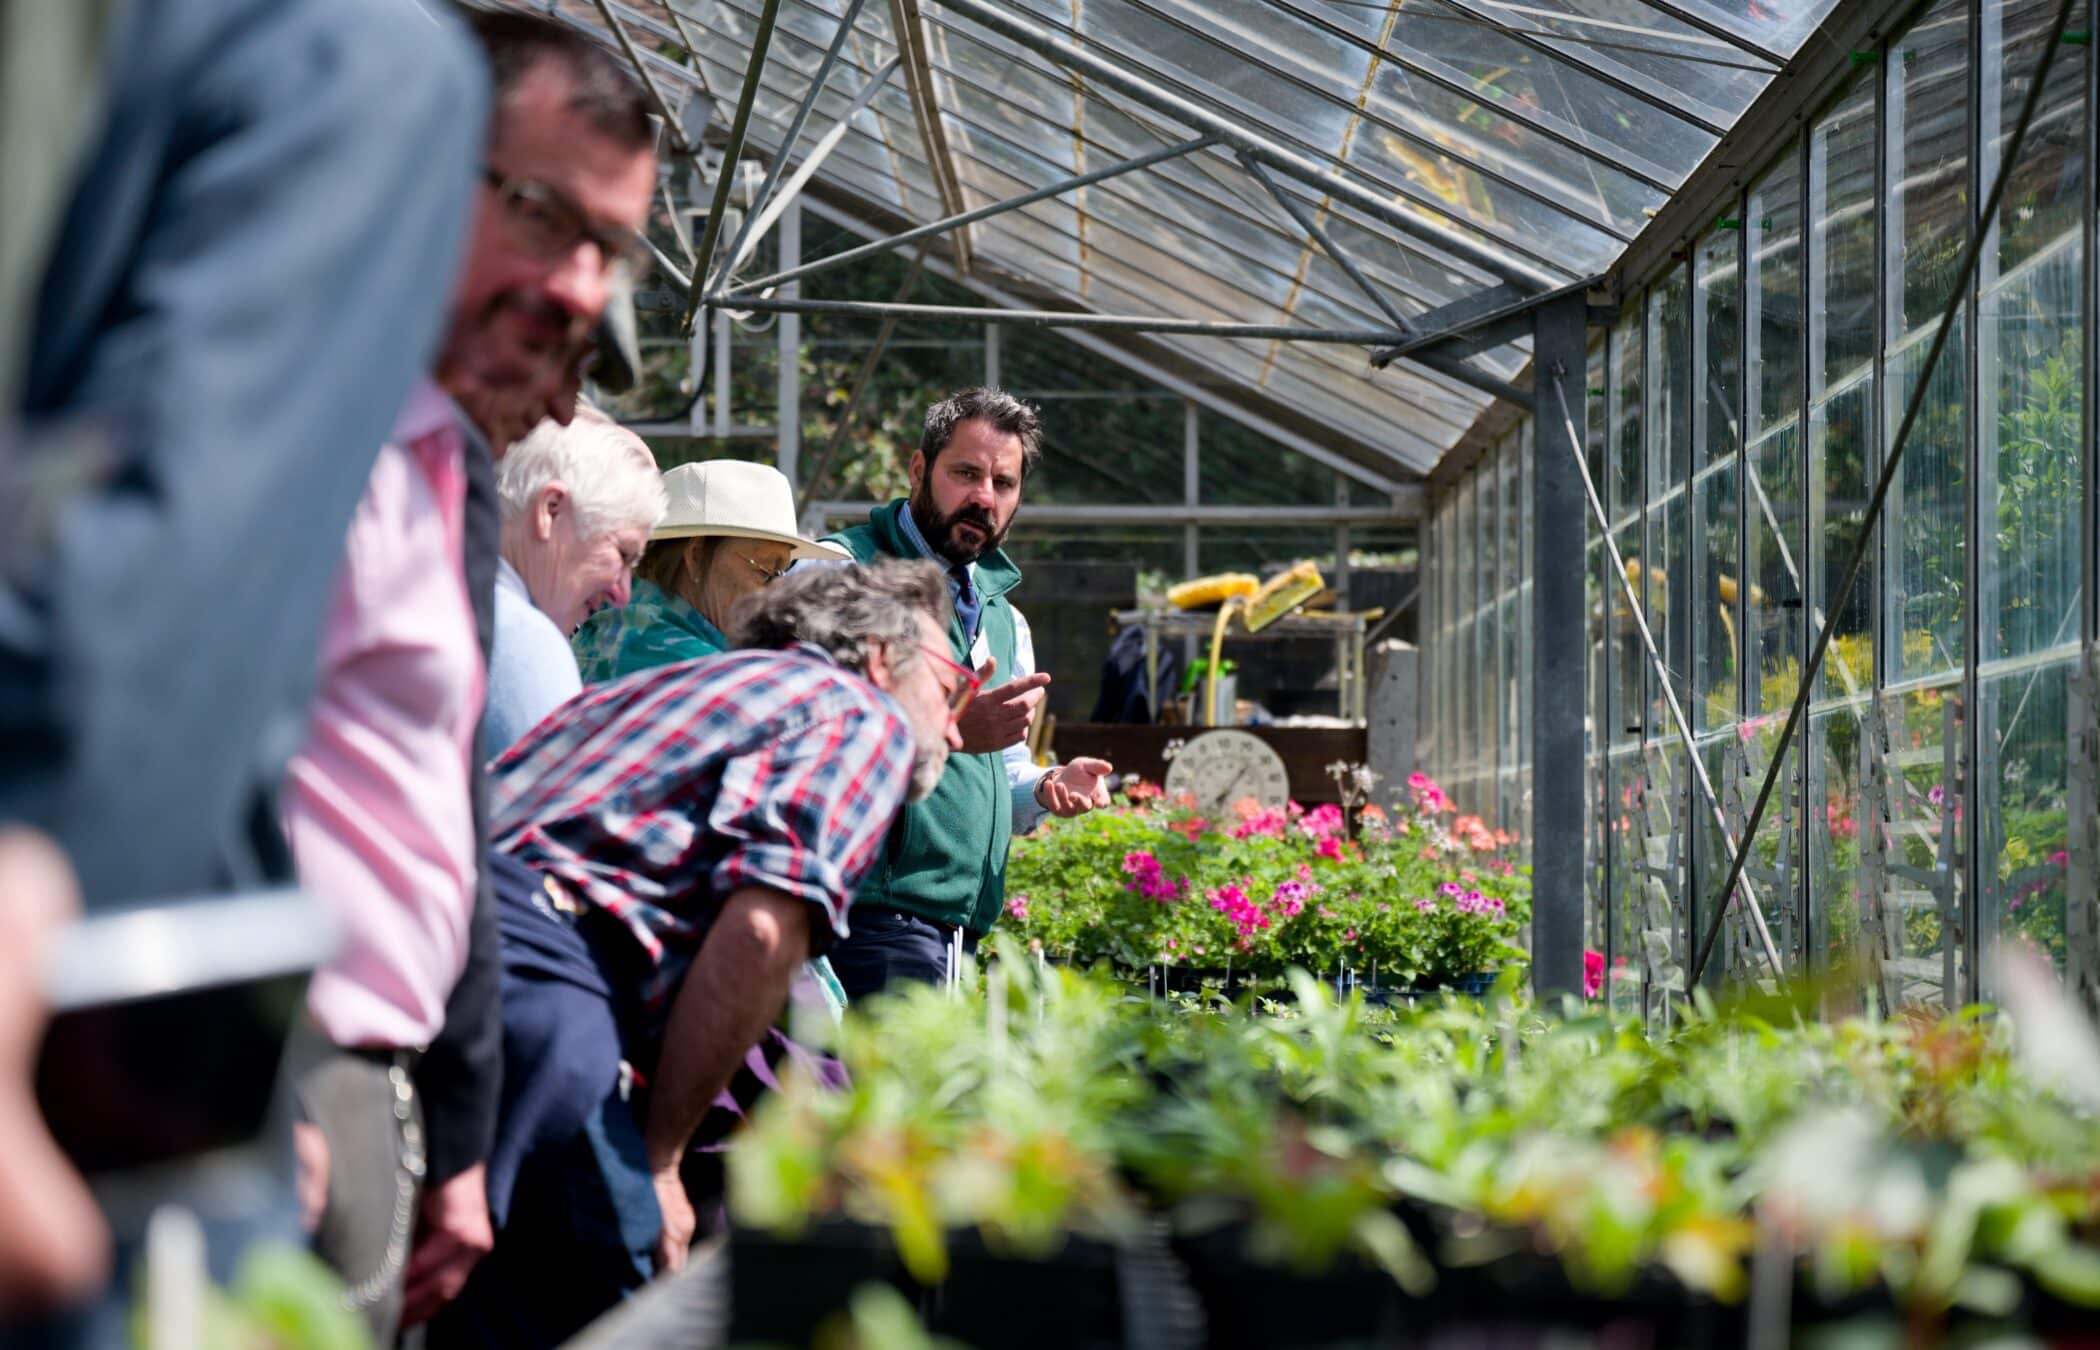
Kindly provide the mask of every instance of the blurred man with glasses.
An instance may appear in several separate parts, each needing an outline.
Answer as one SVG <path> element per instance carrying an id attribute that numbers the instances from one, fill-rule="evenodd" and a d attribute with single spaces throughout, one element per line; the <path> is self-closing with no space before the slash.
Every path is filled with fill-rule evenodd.
<path id="1" fill-rule="evenodd" d="M 345 939 L 337 957 L 316 974 L 308 999 L 309 1025 L 289 1055 L 304 1154 L 326 1158 L 327 1198 L 317 1218 L 316 1248 L 340 1272 L 380 1343 L 441 1307 L 492 1243 L 484 1171 L 497 1106 L 501 1053 L 495 913 L 483 868 L 478 731 L 484 695 L 499 544 L 493 459 L 544 419 L 572 417 L 581 364 L 612 289 L 638 253 L 657 177 L 648 103 L 619 57 L 554 21 L 510 12 L 471 17 L 494 85 L 484 170 L 437 360 L 395 422 L 352 521 L 325 627 L 309 736 L 287 771 L 280 812 L 302 883 L 334 909 Z"/>

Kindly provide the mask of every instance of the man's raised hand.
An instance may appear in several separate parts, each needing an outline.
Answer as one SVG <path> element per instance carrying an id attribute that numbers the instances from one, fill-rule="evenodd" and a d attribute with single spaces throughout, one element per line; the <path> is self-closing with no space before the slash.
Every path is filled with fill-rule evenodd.
<path id="1" fill-rule="evenodd" d="M 1042 691 L 1051 681 L 1050 674 L 1038 672 L 994 687 L 984 687 L 957 722 L 965 753 L 997 753 L 1024 740 L 1036 708 L 1045 696 Z M 981 681 L 988 681 L 997 669 L 996 658 L 990 658 L 976 671 Z"/>

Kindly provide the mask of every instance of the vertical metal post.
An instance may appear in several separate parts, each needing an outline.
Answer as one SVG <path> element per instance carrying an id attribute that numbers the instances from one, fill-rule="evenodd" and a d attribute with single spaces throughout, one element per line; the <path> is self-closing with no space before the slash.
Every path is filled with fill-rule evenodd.
<path id="1" fill-rule="evenodd" d="M 731 353 L 732 323 L 727 311 L 717 309 L 714 314 L 714 422 L 713 435 L 717 438 L 728 438 L 732 423 L 731 410 L 732 390 Z"/>
<path id="2" fill-rule="evenodd" d="M 1192 578 L 1200 574 L 1199 528 L 1194 513 L 1201 500 L 1201 456 L 1198 406 L 1191 400 L 1184 400 L 1184 502 L 1191 512 L 1183 527 L 1184 575 Z M 1183 669 L 1191 668 L 1196 657 L 1197 640 L 1193 635 L 1184 635 Z"/>
<path id="3" fill-rule="evenodd" d="M 696 325 L 687 338 L 689 353 L 688 378 L 691 400 L 688 406 L 688 427 L 691 434 L 696 437 L 708 434 L 709 426 L 706 392 L 710 369 L 709 362 L 715 355 L 710 349 L 710 338 L 715 329 L 714 325 Z"/>
<path id="4" fill-rule="evenodd" d="M 1821 588 L 1810 579 L 1811 533 L 1816 527 L 1812 511 L 1818 493 L 1810 474 L 1820 470 L 1811 445 L 1811 402 L 1813 386 L 1811 324 L 1817 281 L 1811 271 L 1814 259 L 1811 161 L 1815 144 L 1812 130 L 1804 125 L 1800 135 L 1796 178 L 1799 244 L 1796 338 L 1797 372 L 1796 434 L 1796 500 L 1799 545 L 1794 552 L 1801 560 L 1795 583 L 1798 603 L 1785 620 L 1795 633 L 1789 649 L 1803 662 L 1808 652 L 1810 615 L 1816 614 L 1815 591 Z M 1817 942 L 1819 897 L 1814 890 L 1815 821 L 1823 816 L 1828 793 L 1817 773 L 1818 739 L 1812 714 L 1795 752 L 1803 803 L 1797 838 L 1802 862 L 1797 892 L 1805 941 L 1813 951 L 1822 945 Z M 1834 991 L 1841 1005 L 1853 1001 L 1841 991 Z M 1817 966 L 1812 958 L 1803 967 L 1813 974 Z M 1822 1000 L 1829 1007 L 1831 993 Z"/>
<path id="5" fill-rule="evenodd" d="M 1985 790 L 1980 729 L 1985 724 L 1980 676 L 1982 629 L 1978 611 L 1984 601 L 1981 549 L 1982 492 L 1996 487 L 1995 463 L 1986 465 L 1981 443 L 1984 391 L 1979 380 L 1983 295 L 1998 279 L 1995 223 L 1981 220 L 1981 206 L 1992 180 L 1985 170 L 1986 141 L 1983 132 L 1984 66 L 1984 4 L 1968 6 L 1967 108 L 1969 235 L 1987 229 L 1968 288 L 1962 357 L 1965 471 L 1962 475 L 1964 522 L 1962 711 L 1959 754 L 1953 759 L 1966 812 L 1943 813 L 1942 831 L 1955 831 L 1958 854 L 1953 879 L 1963 936 L 1959 993 L 1949 980 L 1943 996 L 1949 1009 L 1982 999 L 1982 961 L 1995 953 L 1996 942 L 1984 943 L 1981 848 L 1995 833 L 1998 793 Z M 2002 97 L 2000 72 L 1995 71 L 1989 95 L 1994 104 Z M 1944 936 L 1952 976 L 1953 938 Z M 1993 115 L 1990 142 L 1998 141 L 1998 116 Z M 2010 176 L 2011 163 L 1991 170 Z M 1990 874 L 1995 888 L 1995 860 Z M 1989 397 L 1995 410 L 1996 389 Z"/>
<path id="6" fill-rule="evenodd" d="M 793 486 L 797 481 L 800 439 L 800 365 L 801 315 L 783 312 L 778 318 L 777 339 L 778 366 L 776 384 L 777 467 Z M 784 269 L 799 264 L 801 233 L 801 203 L 798 197 L 787 200 L 775 226 L 778 260 Z M 782 294 L 791 299 L 798 293 L 799 283 L 789 282 L 782 287 Z"/>
<path id="7" fill-rule="evenodd" d="M 989 388 L 1001 388 L 1002 370 L 1002 327 L 997 323 L 986 323 L 983 327 L 984 355 L 984 367 L 983 384 Z"/>
<path id="8" fill-rule="evenodd" d="M 1562 416 L 1556 390 L 1586 391 L 1586 296 L 1579 292 L 1541 306 L 1534 320 L 1534 471 L 1531 477 L 1535 578 L 1530 617 L 1534 653 L 1532 741 L 1533 787 L 1533 986 L 1539 997 L 1581 992 L 1583 971 L 1583 683 L 1585 594 L 1583 576 L 1587 508 L 1576 460 L 1583 448 L 1567 441 L 1585 421 L 1578 393 L 1571 418 Z"/>
<path id="9" fill-rule="evenodd" d="M 1330 580 L 1331 586 L 1339 598 L 1342 609 L 1349 609 L 1350 549 L 1350 529 L 1347 521 L 1338 521 L 1334 528 L 1333 543 L 1335 559 L 1333 576 Z M 1350 492 L 1347 480 L 1337 477 L 1334 493 L 1335 506 L 1345 508 L 1349 505 Z"/>

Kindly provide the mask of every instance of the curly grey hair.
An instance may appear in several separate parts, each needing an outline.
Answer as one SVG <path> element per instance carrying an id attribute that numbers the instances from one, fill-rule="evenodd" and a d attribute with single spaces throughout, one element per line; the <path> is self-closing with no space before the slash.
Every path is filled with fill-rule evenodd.
<path id="1" fill-rule="evenodd" d="M 906 670 L 920 659 L 918 615 L 924 612 L 945 630 L 951 619 L 952 602 L 943 570 L 930 560 L 881 560 L 865 566 L 828 564 L 800 567 L 741 601 L 731 621 L 731 642 L 738 647 L 779 649 L 801 641 L 821 648 L 846 669 L 865 674 L 869 643 L 880 642 L 890 648 L 892 664 Z"/>

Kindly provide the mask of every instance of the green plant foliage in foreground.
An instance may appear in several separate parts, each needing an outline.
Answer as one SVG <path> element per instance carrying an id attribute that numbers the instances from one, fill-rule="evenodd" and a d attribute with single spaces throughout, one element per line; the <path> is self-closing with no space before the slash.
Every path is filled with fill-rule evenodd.
<path id="1" fill-rule="evenodd" d="M 1108 981 L 1030 962 L 1009 943 L 975 1001 L 920 988 L 849 1016 L 840 1045 L 854 1085 L 835 1094 L 798 1080 L 764 1108 L 730 1158 L 732 1210 L 741 1223 L 788 1233 L 828 1216 L 889 1228 L 915 1278 L 934 1282 L 946 1273 L 945 1233 L 974 1226 L 994 1247 L 1023 1255 L 1051 1252 L 1071 1233 L 1115 1240 L 1148 1212 L 1166 1213 L 1182 1231 L 1242 1223 L 1254 1258 L 1310 1272 L 1345 1258 L 1375 1262 L 1414 1294 L 1430 1289 L 1439 1270 L 1522 1252 L 1550 1252 L 1576 1285 L 1607 1297 L 1662 1269 L 1693 1291 L 1727 1302 L 1743 1297 L 1758 1244 L 1791 1253 L 1825 1299 L 1881 1287 L 1912 1317 L 2004 1312 L 2027 1280 L 2070 1302 L 2100 1307 L 2100 1121 L 2041 1087 L 2012 1061 L 2002 1025 L 1978 1016 L 1784 1025 L 1702 1001 L 1662 1040 L 1575 1006 L 1557 1015 L 1509 1002 L 1447 1002 L 1412 1013 L 1335 1002 L 1318 981 L 1296 975 L 1296 1005 L 1271 1012 L 1219 1004 L 1195 1015 L 1122 994 Z M 1437 1237 L 1422 1251 L 1402 1217 Z"/>

